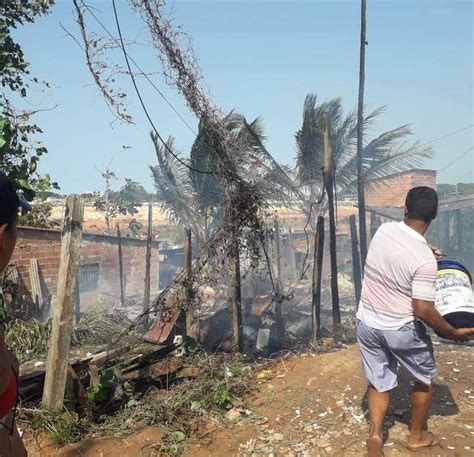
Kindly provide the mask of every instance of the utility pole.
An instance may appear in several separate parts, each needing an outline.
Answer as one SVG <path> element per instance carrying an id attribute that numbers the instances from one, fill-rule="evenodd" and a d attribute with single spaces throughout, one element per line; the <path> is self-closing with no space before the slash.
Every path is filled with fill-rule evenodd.
<path id="1" fill-rule="evenodd" d="M 358 100 L 357 144 L 357 183 L 358 197 L 359 219 L 359 227 L 361 259 L 362 268 L 364 268 L 367 255 L 367 234 L 366 223 L 365 200 L 365 182 L 363 167 L 363 122 L 364 118 L 363 111 L 365 80 L 365 49 L 367 44 L 366 39 L 366 0 L 361 0 L 361 22 L 360 45 L 359 87 Z"/>

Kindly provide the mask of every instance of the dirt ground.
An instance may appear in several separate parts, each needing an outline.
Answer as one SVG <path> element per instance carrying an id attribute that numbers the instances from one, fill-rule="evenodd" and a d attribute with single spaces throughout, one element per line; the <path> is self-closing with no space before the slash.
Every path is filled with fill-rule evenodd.
<path id="1" fill-rule="evenodd" d="M 351 346 L 334 353 L 297 355 L 278 362 L 259 375 L 260 390 L 245 403 L 248 410 L 234 419 L 212 424 L 187 443 L 186 456 L 200 457 L 209 456 L 360 456 L 364 455 L 364 439 L 367 431 L 365 394 L 366 384 L 359 363 L 357 347 Z M 447 345 L 435 341 L 439 374 L 429 423 L 430 429 L 441 438 L 442 446 L 414 454 L 422 456 L 474 456 L 474 347 Z M 47 456 L 73 457 L 78 456 L 119 457 L 159 456 L 155 447 L 162 433 L 156 428 L 148 428 L 126 436 L 86 440 L 80 443 L 56 450 L 47 445 L 40 451 L 36 442 L 30 437 L 26 437 L 30 457 Z M 385 448 L 386 457 L 413 455 L 405 447 L 409 417 L 409 380 L 401 373 L 400 385 L 394 392 L 391 409 L 386 421 L 387 436 Z"/>

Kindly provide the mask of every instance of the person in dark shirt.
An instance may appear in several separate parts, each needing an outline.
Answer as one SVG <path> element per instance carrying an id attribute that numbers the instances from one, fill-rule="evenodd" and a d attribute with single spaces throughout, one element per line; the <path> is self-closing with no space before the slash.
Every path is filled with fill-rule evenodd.
<path id="1" fill-rule="evenodd" d="M 4 323 L 6 316 L 2 291 L 0 286 L 0 457 L 25 457 L 27 453 L 16 427 L 15 420 L 16 407 L 18 398 L 18 374 L 19 368 L 17 359 L 6 345 Z M 20 208 L 31 209 L 28 203 L 17 196 L 13 182 L 4 174 L 0 172 L 0 278 L 10 262 L 17 241 L 17 219 Z"/>

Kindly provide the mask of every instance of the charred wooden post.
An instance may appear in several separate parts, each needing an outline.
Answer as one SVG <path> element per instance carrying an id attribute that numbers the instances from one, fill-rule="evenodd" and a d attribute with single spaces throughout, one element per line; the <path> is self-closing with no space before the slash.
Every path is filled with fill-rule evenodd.
<path id="1" fill-rule="evenodd" d="M 118 251 L 119 268 L 120 282 L 120 292 L 121 306 L 124 307 L 125 303 L 125 292 L 124 281 L 123 264 L 122 241 L 121 233 L 119 225 L 117 223 L 116 227 L 117 229 Z"/>
<path id="2" fill-rule="evenodd" d="M 284 335 L 284 326 L 282 306 L 283 283 L 282 280 L 281 252 L 281 239 L 280 230 L 279 226 L 278 219 L 274 219 L 275 241 L 276 253 L 277 275 L 276 288 L 275 313 L 277 336 L 276 335 L 277 346 L 281 345 Z"/>
<path id="3" fill-rule="evenodd" d="M 150 305 L 151 273 L 151 258 L 152 236 L 152 229 L 153 211 L 152 202 L 150 202 L 148 206 L 148 221 L 147 234 L 146 257 L 144 287 L 143 312 L 142 326 L 144 331 L 148 325 L 148 316 Z"/>
<path id="4" fill-rule="evenodd" d="M 359 246 L 357 232 L 356 220 L 355 215 L 350 215 L 350 230 L 351 234 L 352 254 L 352 265 L 353 277 L 355 296 L 356 305 L 356 309 L 358 308 L 361 296 L 361 290 L 362 286 L 361 281 L 361 268 L 359 250 Z"/>
<path id="5" fill-rule="evenodd" d="M 279 225 L 277 218 L 274 221 L 275 238 L 276 256 L 277 274 L 277 278 L 278 286 L 281 292 L 282 286 L 282 279 L 281 256 L 281 241 Z"/>
<path id="6" fill-rule="evenodd" d="M 61 252 L 57 293 L 52 312 L 52 324 L 46 368 L 46 374 L 42 401 L 44 408 L 53 411 L 60 411 L 63 405 L 69 360 L 69 352 L 74 316 L 74 306 L 79 265 L 84 207 L 83 200 L 77 195 L 69 195 L 66 202 L 64 225 L 62 236 Z"/>
<path id="7" fill-rule="evenodd" d="M 372 240 L 374 236 L 380 225 L 380 222 L 378 217 L 376 213 L 372 211 L 371 210 L 370 217 L 370 239 Z"/>
<path id="8" fill-rule="evenodd" d="M 336 226 L 334 200 L 334 169 L 333 152 L 331 140 L 330 125 L 328 113 L 323 113 L 324 124 L 323 128 L 324 140 L 324 151 L 325 163 L 324 170 L 326 190 L 328 197 L 329 220 L 330 240 L 331 279 L 332 309 L 333 325 L 333 329 L 336 333 L 340 330 L 341 322 L 339 301 L 338 280 L 336 241 Z"/>
<path id="9" fill-rule="evenodd" d="M 185 326 L 185 333 L 187 336 L 191 336 L 190 333 L 193 321 L 192 316 L 193 316 L 192 303 L 192 286 L 191 282 L 192 278 L 192 248 L 191 229 L 185 229 L 184 244 L 184 268 L 186 291 L 186 307 Z"/>
<path id="10" fill-rule="evenodd" d="M 457 210 L 455 213 L 456 237 L 456 241 L 458 253 L 458 257 L 461 259 L 463 258 L 464 250 L 464 248 L 462 226 L 463 219 L 462 218 L 462 210 Z"/>
<path id="11" fill-rule="evenodd" d="M 449 211 L 446 211 L 448 212 L 442 213 L 441 223 L 442 229 L 442 246 L 441 246 L 445 253 L 447 251 L 450 245 L 450 220 L 451 216 Z"/>
<path id="12" fill-rule="evenodd" d="M 316 343 L 321 336 L 321 291 L 322 269 L 324 250 L 324 216 L 318 216 L 314 245 L 313 274 L 312 279 L 312 342 Z"/>
<path id="13" fill-rule="evenodd" d="M 243 321 L 242 308 L 241 285 L 240 256 L 239 241 L 238 236 L 234 236 L 234 241 L 233 252 L 230 260 L 231 266 L 231 273 L 233 277 L 233 289 L 232 312 L 232 350 L 236 352 L 243 352 Z"/>

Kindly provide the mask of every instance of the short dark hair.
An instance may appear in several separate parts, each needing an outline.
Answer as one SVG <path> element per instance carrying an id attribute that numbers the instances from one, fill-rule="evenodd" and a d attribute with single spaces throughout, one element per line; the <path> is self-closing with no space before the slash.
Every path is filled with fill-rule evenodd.
<path id="1" fill-rule="evenodd" d="M 429 223 L 436 218 L 438 209 L 438 196 L 435 190 L 429 187 L 424 186 L 420 186 L 411 189 L 407 195 L 405 204 L 407 211 L 407 216 L 409 219 L 420 220 Z"/>
<path id="2" fill-rule="evenodd" d="M 17 195 L 15 187 L 11 179 L 4 174 L 0 172 L 0 225 L 7 224 L 10 226 L 16 222 L 18 215 L 18 211 L 20 204 L 18 195 Z"/>

